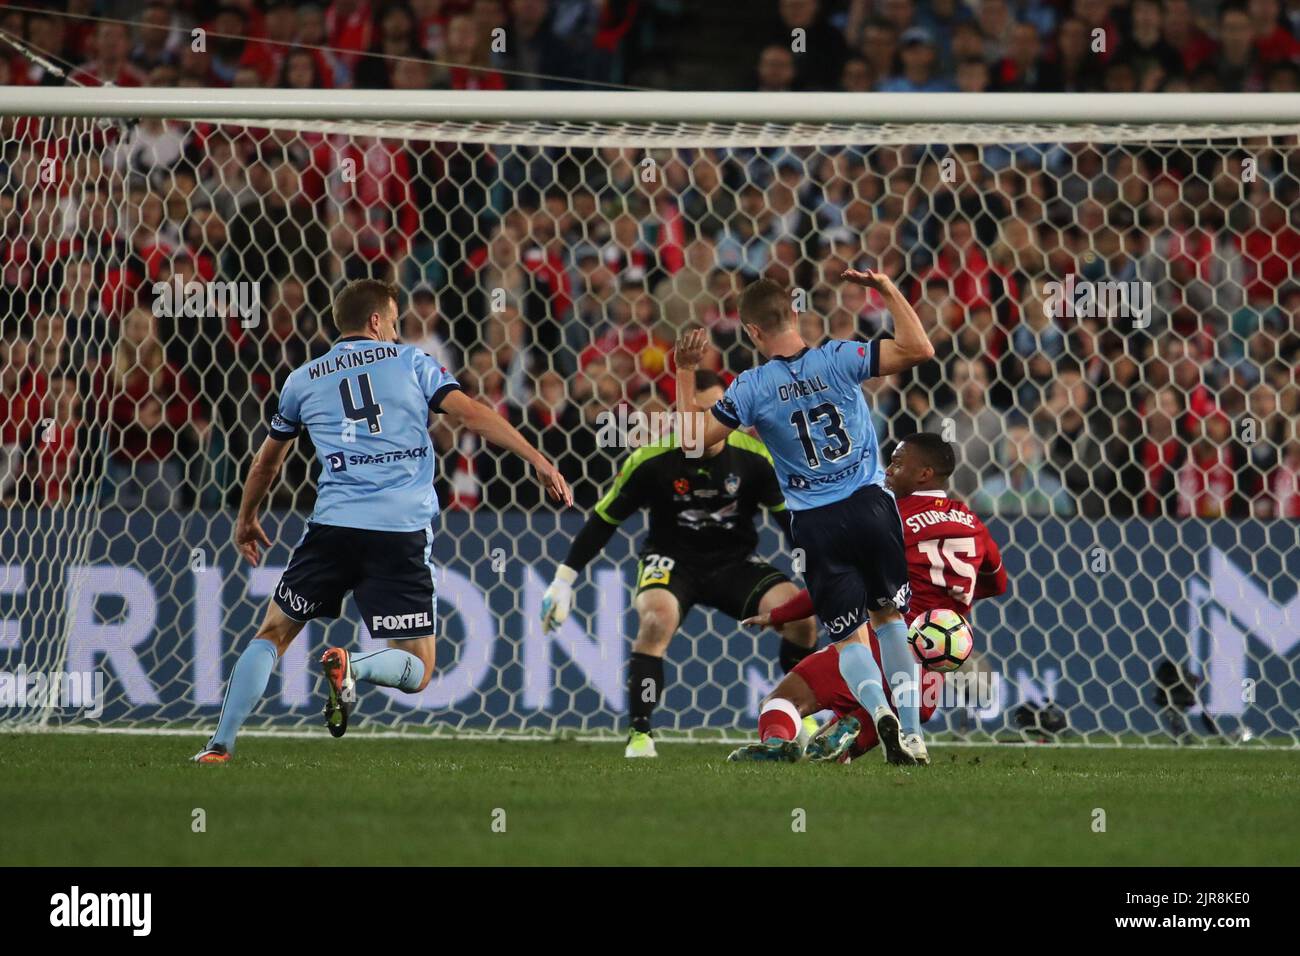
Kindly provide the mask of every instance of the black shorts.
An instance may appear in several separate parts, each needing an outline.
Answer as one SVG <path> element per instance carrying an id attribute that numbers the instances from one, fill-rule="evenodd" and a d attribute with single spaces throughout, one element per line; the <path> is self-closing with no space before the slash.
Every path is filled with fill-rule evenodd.
<path id="1" fill-rule="evenodd" d="M 878 485 L 867 485 L 840 501 L 819 507 L 792 512 L 792 541 L 803 553 L 805 561 L 804 577 L 817 615 L 833 639 L 845 638 L 865 622 L 871 610 L 893 607 L 905 614 L 910 602 L 910 586 L 900 517 L 894 497 Z"/>
<path id="2" fill-rule="evenodd" d="M 787 575 L 774 566 L 752 556 L 743 560 L 724 562 L 704 567 L 690 558 L 663 552 L 643 554 L 637 567 L 636 594 L 653 589 L 666 589 L 676 597 L 680 606 L 682 620 L 695 603 L 718 610 L 737 620 L 757 615 L 760 598 L 774 585 L 790 580 Z"/>
<path id="3" fill-rule="evenodd" d="M 293 620 L 303 622 L 322 617 L 338 618 L 346 594 L 351 590 L 365 625 L 375 639 L 415 638 L 436 634 L 436 597 L 435 574 L 431 561 L 432 529 L 407 532 L 375 531 L 309 523 L 304 537 L 295 549 L 275 591 L 274 599 L 278 607 Z"/>

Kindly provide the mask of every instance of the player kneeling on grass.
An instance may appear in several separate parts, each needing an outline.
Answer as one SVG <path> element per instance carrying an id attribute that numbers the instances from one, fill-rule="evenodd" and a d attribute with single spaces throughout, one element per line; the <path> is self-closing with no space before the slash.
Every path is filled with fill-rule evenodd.
<path id="1" fill-rule="evenodd" d="M 542 621 L 547 632 L 567 618 L 572 604 L 572 589 L 578 575 L 611 538 L 620 523 L 642 508 L 649 508 L 649 531 L 641 546 L 634 603 L 639 626 L 628 668 L 627 685 L 631 723 L 625 757 L 654 757 L 656 753 L 650 725 L 655 705 L 662 699 L 665 683 L 663 658 L 674 632 L 696 602 L 739 619 L 769 610 L 791 599 L 799 591 L 783 572 L 753 555 L 759 539 L 753 520 L 760 506 L 767 508 L 788 531 L 788 515 L 769 453 L 756 438 L 734 431 L 693 458 L 685 455 L 676 437 L 637 449 L 626 459 L 615 480 L 575 539 L 542 600 Z M 813 650 L 816 640 L 815 625 L 810 621 L 792 621 L 781 629 L 780 664 L 787 673 Z M 712 404 L 724 395 L 721 379 L 712 371 L 700 370 L 693 375 L 700 401 Z"/>
<path id="2" fill-rule="evenodd" d="M 912 594 L 910 613 L 918 617 L 938 608 L 952 609 L 968 620 L 974 599 L 1002 595 L 1008 584 L 998 548 L 982 521 L 963 504 L 950 498 L 944 488 L 956 464 L 953 447 L 936 434 L 922 433 L 908 437 L 894 448 L 884 483 L 897 498 Z M 802 718 L 828 708 L 838 717 L 819 731 L 805 749 L 812 760 L 836 760 L 865 753 L 877 744 L 876 728 L 840 674 L 839 653 L 843 640 L 802 661 L 763 702 L 759 725 L 760 743 L 739 748 L 728 757 L 732 761 L 773 760 L 795 761 L 804 755 L 795 740 Z M 814 612 L 807 590 L 787 604 L 743 622 L 750 625 L 781 626 Z M 933 713 L 942 687 L 943 673 L 923 669 L 919 689 L 920 718 L 924 724 Z M 869 634 L 871 651 L 880 667 L 881 652 L 874 632 Z M 902 688 L 894 681 L 887 691 L 916 694 L 916 688 Z"/>
<path id="3" fill-rule="evenodd" d="M 388 648 L 354 656 L 343 648 L 328 648 L 321 660 L 329 690 L 324 719 L 333 736 L 343 735 L 358 681 L 419 693 L 435 670 L 436 597 L 431 523 L 437 511 L 429 414 L 441 412 L 530 462 L 551 498 L 571 505 L 573 496 L 559 471 L 498 413 L 467 396 L 446 369 L 416 347 L 397 344 L 398 293 L 394 286 L 368 278 L 351 283 L 338 294 L 332 313 L 341 336 L 328 352 L 289 373 L 268 433 L 250 468 L 235 529 L 235 542 L 241 555 L 252 565 L 260 563 L 260 547 L 272 545 L 257 519 L 262 503 L 277 479 L 293 438 L 306 428 L 321 465 L 316 505 L 308 526 L 276 588 L 260 629 L 238 659 L 230 678 L 215 735 L 193 759 L 201 764 L 230 761 L 239 729 L 262 697 L 275 664 L 310 619 L 338 617 L 344 596 L 351 590 L 366 627 L 377 637 L 388 639 Z"/>

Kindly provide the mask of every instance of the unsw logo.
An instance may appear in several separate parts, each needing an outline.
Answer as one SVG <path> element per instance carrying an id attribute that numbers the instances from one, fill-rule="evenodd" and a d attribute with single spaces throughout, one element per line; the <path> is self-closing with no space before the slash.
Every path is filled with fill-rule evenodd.
<path id="1" fill-rule="evenodd" d="M 319 607 L 320 601 L 310 601 L 293 591 L 281 582 L 277 587 L 277 597 L 286 605 L 287 609 L 297 614 L 310 615 Z"/>
<path id="2" fill-rule="evenodd" d="M 855 628 L 860 618 L 860 610 L 856 610 L 850 613 L 840 615 L 835 618 L 825 622 L 827 630 L 833 635 L 838 635 L 846 630 Z"/>

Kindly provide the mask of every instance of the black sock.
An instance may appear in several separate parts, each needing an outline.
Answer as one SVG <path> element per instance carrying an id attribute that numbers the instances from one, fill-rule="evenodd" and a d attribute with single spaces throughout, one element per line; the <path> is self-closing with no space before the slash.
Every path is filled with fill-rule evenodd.
<path id="1" fill-rule="evenodd" d="M 809 648 L 794 643 L 783 637 L 781 641 L 779 653 L 779 663 L 783 673 L 788 673 L 801 661 L 815 651 L 815 647 Z"/>
<path id="2" fill-rule="evenodd" d="M 660 701 L 664 685 L 664 658 L 632 651 L 628 665 L 627 688 L 631 726 L 634 731 L 648 733 L 651 728 L 651 716 L 656 705 Z"/>

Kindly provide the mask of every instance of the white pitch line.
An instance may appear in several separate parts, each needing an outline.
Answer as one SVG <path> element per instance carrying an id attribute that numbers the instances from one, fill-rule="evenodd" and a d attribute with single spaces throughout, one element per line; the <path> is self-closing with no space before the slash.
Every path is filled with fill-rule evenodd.
<path id="1" fill-rule="evenodd" d="M 1300 743 L 1233 745 L 1207 743 L 1182 745 L 1169 743 L 1088 743 L 1077 741 L 1051 742 L 1009 741 L 926 741 L 932 749 L 959 748 L 965 749 L 982 748 L 1007 749 L 1018 747 L 1029 749 L 1132 750 L 1267 752 L 1300 750 Z M 476 742 L 480 743 L 509 742 L 553 743 L 560 741 L 588 743 L 624 744 L 623 736 L 583 734 L 567 735 L 465 733 L 444 735 L 416 732 L 360 731 L 348 736 L 350 740 L 403 740 L 427 743 L 454 742 Z M 79 727 L 53 728 L 0 726 L 0 733 L 21 734 L 63 734 L 88 735 L 103 734 L 137 736 L 204 737 L 206 731 L 174 728 L 97 728 Z M 241 731 L 240 736 L 267 739 L 331 739 L 326 731 L 306 731 L 253 729 Z M 753 736 L 712 738 L 658 738 L 661 743 L 672 745 L 733 745 L 753 742 Z"/>

